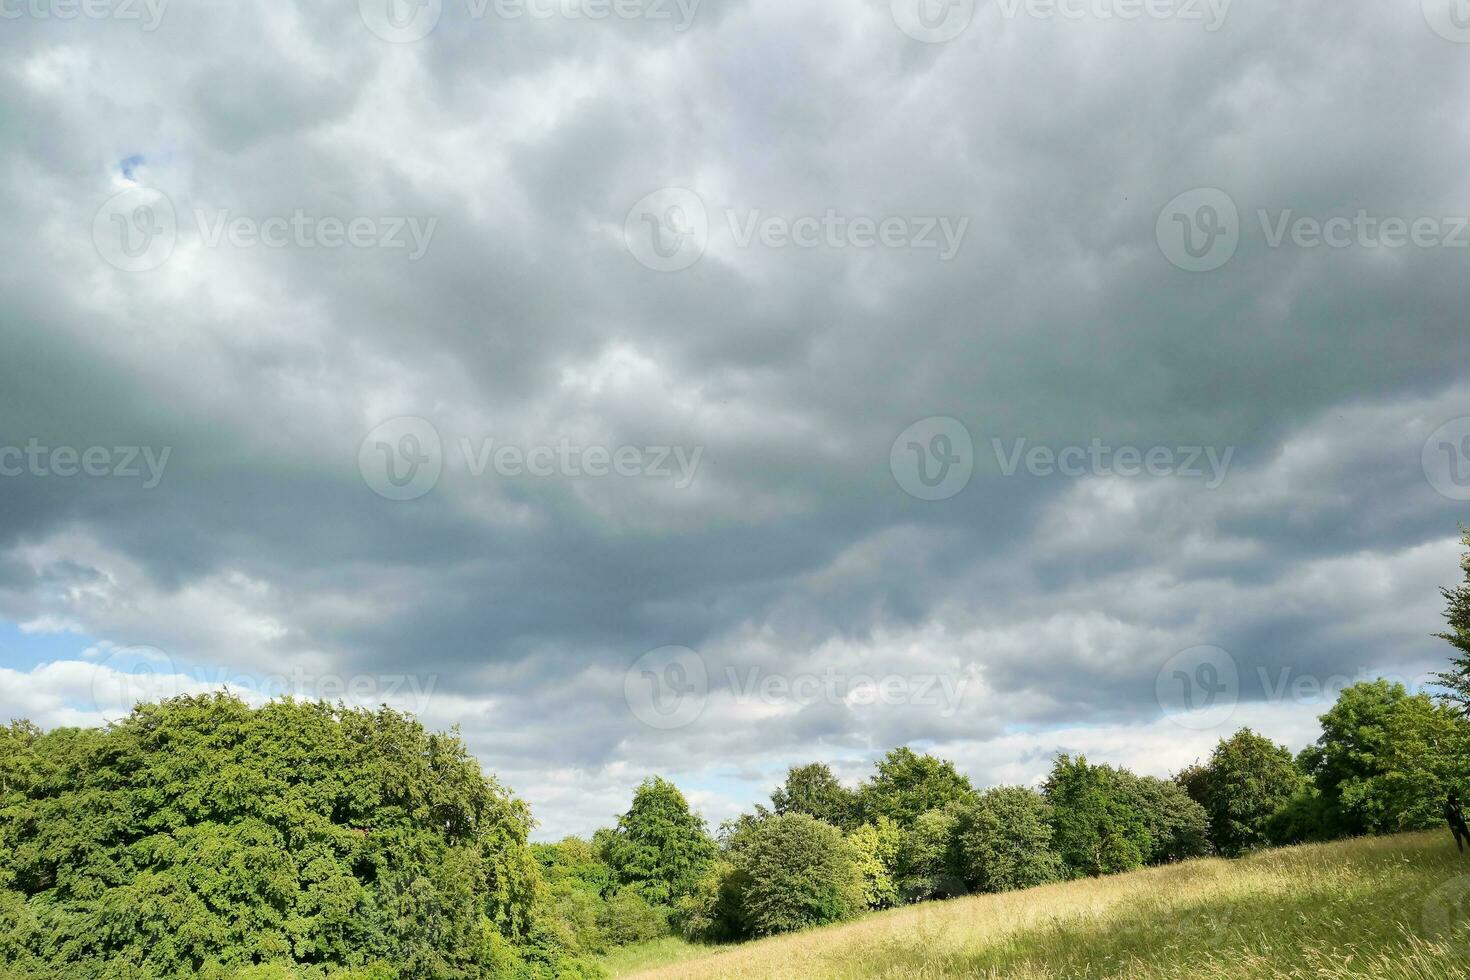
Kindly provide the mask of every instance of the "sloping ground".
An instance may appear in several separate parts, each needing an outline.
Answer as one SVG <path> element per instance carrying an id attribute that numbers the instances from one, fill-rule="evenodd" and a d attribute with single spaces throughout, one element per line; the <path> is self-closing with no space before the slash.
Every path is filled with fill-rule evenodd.
<path id="1" fill-rule="evenodd" d="M 645 978 L 886 978 L 912 980 L 947 978 L 1226 980 L 1265 978 L 1404 980 L 1470 978 L 1470 854 L 1459 856 L 1445 831 L 1279 849 L 1237 861 L 1207 859 L 1102 879 L 1091 879 L 1001 895 L 978 896 L 893 910 L 851 923 L 707 952 L 670 941 L 609 963 L 621 975 Z"/>

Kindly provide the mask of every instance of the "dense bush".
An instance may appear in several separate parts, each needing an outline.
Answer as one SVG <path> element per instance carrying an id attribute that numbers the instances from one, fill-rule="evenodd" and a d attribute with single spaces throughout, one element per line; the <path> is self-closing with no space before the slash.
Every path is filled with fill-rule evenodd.
<path id="1" fill-rule="evenodd" d="M 1131 805 L 1125 781 L 1113 767 L 1089 765 L 1083 756 L 1075 759 L 1063 754 L 1057 758 L 1045 786 L 1046 799 L 1053 807 L 1054 844 L 1070 876 L 1095 876 L 1125 872 L 1142 866 L 1152 846 L 1148 828 L 1139 812 Z"/>
<path id="2" fill-rule="evenodd" d="M 1439 826 L 1445 797 L 1450 790 L 1470 799 L 1470 733 L 1460 712 L 1447 705 L 1434 703 L 1426 694 L 1410 696 L 1402 685 L 1381 680 L 1345 688 L 1332 708 L 1321 717 L 1322 737 L 1301 756 L 1321 795 L 1325 820 L 1337 834 L 1385 833 Z"/>
<path id="3" fill-rule="evenodd" d="M 1202 805 L 1193 799 L 1179 783 L 1148 776 L 1138 776 L 1125 770 L 1116 770 L 1115 774 L 1125 800 L 1142 819 L 1148 838 L 1143 860 L 1147 864 L 1166 863 L 1205 855 L 1211 852 L 1208 816 Z"/>
<path id="4" fill-rule="evenodd" d="M 1181 775 L 1181 782 L 1206 812 L 1209 822 L 1209 837 L 1218 851 L 1227 856 L 1237 856 L 1250 850 L 1275 843 L 1273 829 L 1280 826 L 1279 814 L 1305 787 L 1307 781 L 1288 750 L 1244 727 L 1228 739 L 1222 739 L 1205 765 Z"/>
<path id="5" fill-rule="evenodd" d="M 988 791 L 969 807 L 961 811 L 956 829 L 954 847 L 957 863 L 969 888 L 982 892 L 997 892 L 1031 887 L 1060 879 L 1063 875 L 1063 863 L 1052 847 L 1054 815 L 1051 806 L 1037 792 L 1021 787 L 1002 787 Z"/>
<path id="6" fill-rule="evenodd" d="M 850 847 L 837 829 L 802 813 L 773 816 L 749 827 L 736 837 L 729 852 L 730 872 L 723 885 L 726 921 L 741 933 L 752 936 L 770 935 L 843 920 L 863 907 L 863 891 Z"/>
<path id="7" fill-rule="evenodd" d="M 371 712 L 281 700 L 257 709 L 223 694 L 140 706 L 127 719 L 106 729 L 59 729 L 47 734 L 19 723 L 0 734 L 0 950 L 11 967 L 36 977 L 220 977 L 260 963 L 309 971 L 351 966 L 381 977 L 575 976 L 539 906 L 541 879 L 527 842 L 528 808 L 482 772 L 456 735 L 428 734 L 418 722 L 386 708 Z"/>

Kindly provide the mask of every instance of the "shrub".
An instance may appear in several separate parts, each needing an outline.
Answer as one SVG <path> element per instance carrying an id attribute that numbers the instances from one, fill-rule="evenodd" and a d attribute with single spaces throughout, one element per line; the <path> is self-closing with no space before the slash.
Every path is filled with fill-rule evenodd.
<path id="1" fill-rule="evenodd" d="M 852 852 L 863 905 L 871 909 L 887 908 L 898 903 L 899 895 L 895 877 L 902 836 L 896 824 L 885 817 L 879 817 L 875 823 L 865 824 L 855 829 L 847 838 Z"/>
<path id="2" fill-rule="evenodd" d="M 1032 887 L 1060 879 L 1064 875 L 1061 857 L 1052 848 L 1052 808 L 1037 792 L 1021 787 L 1003 787 L 988 791 L 973 805 L 961 812 L 955 836 L 957 862 L 970 888 L 984 892 L 996 892 Z"/>
<path id="3" fill-rule="evenodd" d="M 729 857 L 732 869 L 725 885 L 738 910 L 738 928 L 751 936 L 765 936 L 839 921 L 853 915 L 863 905 L 856 869 L 848 844 L 837 829 L 801 813 L 770 817 L 746 831 Z"/>

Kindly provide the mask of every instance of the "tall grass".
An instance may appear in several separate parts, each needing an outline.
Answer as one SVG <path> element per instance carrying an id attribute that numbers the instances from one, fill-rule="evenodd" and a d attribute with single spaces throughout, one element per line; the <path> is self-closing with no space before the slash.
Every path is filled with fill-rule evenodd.
<path id="1" fill-rule="evenodd" d="M 986 978 L 1028 980 L 1132 978 L 1139 980 L 1237 980 L 1241 978 L 1429 980 L 1470 977 L 1470 856 L 1460 857 L 1446 834 L 1425 833 L 1280 849 L 1233 861 L 1205 859 L 1108 878 L 1077 881 L 1000 895 L 979 896 L 892 910 L 842 925 L 705 952 L 673 941 L 645 951 L 629 951 L 607 965 L 618 975 L 648 978 L 791 978 L 795 980 Z"/>

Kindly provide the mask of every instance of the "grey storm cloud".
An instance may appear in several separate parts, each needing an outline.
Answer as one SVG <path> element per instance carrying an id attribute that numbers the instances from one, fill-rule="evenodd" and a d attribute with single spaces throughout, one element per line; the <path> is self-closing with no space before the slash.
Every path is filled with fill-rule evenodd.
<path id="1" fill-rule="evenodd" d="M 351 4 L 169 4 L 155 31 L 112 21 L 9 20 L 1 39 L 0 149 L 9 232 L 0 241 L 0 445 L 171 447 L 161 484 L 28 475 L 0 479 L 0 617 L 34 630 L 156 646 L 187 662 L 268 674 L 288 668 L 437 677 L 429 722 L 459 725 L 487 765 L 532 800 L 547 833 L 592 830 L 648 770 L 674 774 L 715 817 L 763 795 L 786 764 L 830 757 L 852 779 L 883 749 L 908 741 L 957 758 L 980 781 L 1033 779 L 1055 749 L 1098 743 L 1098 754 L 1156 767 L 1157 671 L 1179 649 L 1214 643 L 1238 661 L 1242 710 L 1295 738 L 1304 706 L 1274 704 L 1282 670 L 1321 678 L 1390 670 L 1414 677 L 1437 666 L 1438 586 L 1454 579 L 1459 501 L 1434 491 L 1419 458 L 1430 432 L 1470 411 L 1465 250 L 1271 247 L 1258 215 L 1470 215 L 1459 94 L 1470 80 L 1470 48 L 1438 36 L 1414 3 L 1333 8 L 1234 5 L 1217 32 L 1187 21 L 1038 20 L 982 4 L 965 33 L 941 45 L 906 38 L 884 3 L 700 3 L 686 31 L 652 20 L 495 19 L 449 1 L 433 34 L 402 45 L 376 38 Z M 461 439 L 516 446 L 700 447 L 691 485 L 650 477 L 474 474 L 457 451 Z M 730 230 L 755 214 L 773 218 L 931 216 L 969 220 L 953 259 L 925 249 L 737 246 Z M 960 708 L 743 701 L 728 678 L 750 666 L 778 674 L 973 676 Z M 1183 477 L 1005 474 L 993 446 L 1233 447 L 1220 487 Z M 207 245 L 197 213 L 261 221 L 306 216 L 436 221 L 422 258 L 393 249 Z M 699 651 L 709 671 L 706 710 L 686 728 L 658 731 L 628 709 L 624 674 L 643 652 L 674 643 Z M 644 268 L 623 239 L 630 207 L 664 186 L 697 192 L 712 228 L 705 255 L 677 273 Z M 1222 269 L 1192 274 L 1162 255 L 1155 224 L 1170 199 L 1196 187 L 1219 188 L 1239 208 L 1239 247 Z M 139 184 L 168 195 L 179 239 L 159 268 L 130 274 L 108 264 L 89 231 L 108 198 Z M 430 493 L 400 502 L 375 493 L 359 468 L 359 448 L 377 425 L 400 416 L 427 419 L 443 441 L 443 471 Z M 928 502 L 904 492 L 889 467 L 894 439 L 914 422 L 957 418 L 974 438 L 973 476 L 958 495 Z M 42 674 L 14 672 L 4 709 L 61 719 Z"/>

